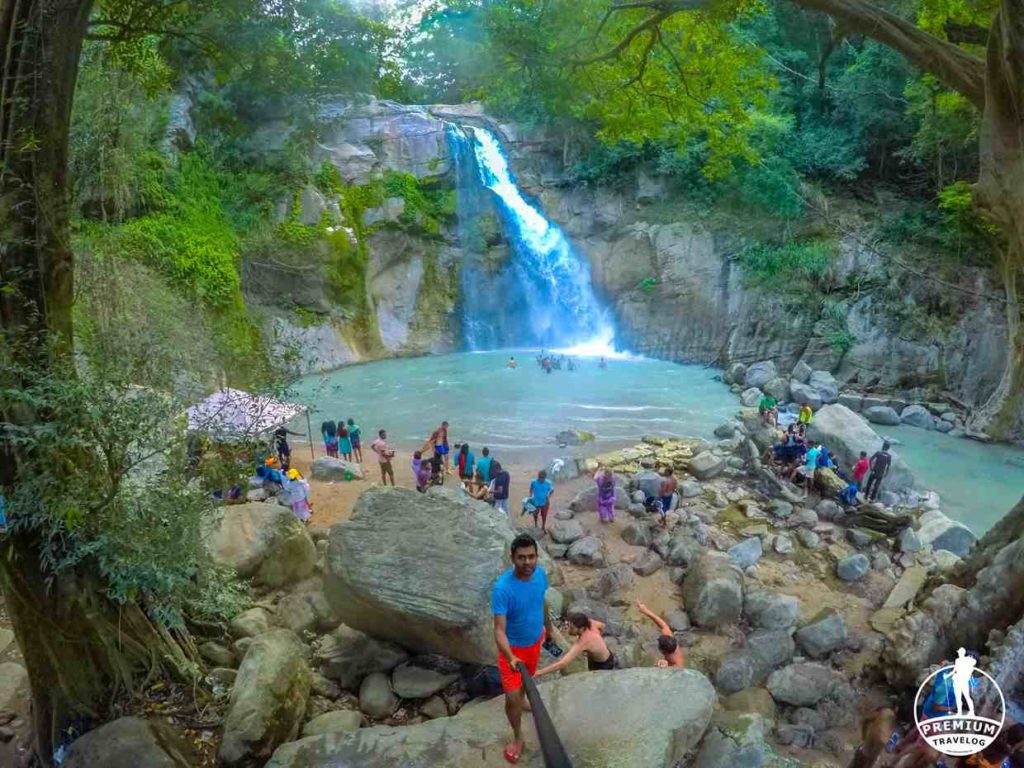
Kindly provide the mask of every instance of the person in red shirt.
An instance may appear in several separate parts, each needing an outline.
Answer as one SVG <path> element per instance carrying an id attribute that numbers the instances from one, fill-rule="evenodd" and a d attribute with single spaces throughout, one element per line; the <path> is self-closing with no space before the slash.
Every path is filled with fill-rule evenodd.
<path id="1" fill-rule="evenodd" d="M 853 469 L 853 480 L 859 489 L 863 488 L 863 481 L 870 468 L 870 462 L 865 451 L 861 451 L 859 459 Z"/>

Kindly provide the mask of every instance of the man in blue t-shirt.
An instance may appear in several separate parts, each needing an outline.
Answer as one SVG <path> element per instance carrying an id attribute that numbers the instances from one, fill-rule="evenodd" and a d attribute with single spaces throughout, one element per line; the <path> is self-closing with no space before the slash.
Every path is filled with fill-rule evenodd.
<path id="1" fill-rule="evenodd" d="M 546 532 L 546 520 L 549 512 L 550 500 L 553 490 L 553 485 L 547 478 L 545 470 L 540 470 L 535 480 L 531 481 L 529 500 L 534 508 L 532 513 L 535 528 L 540 517 L 542 532 Z"/>
<path id="2" fill-rule="evenodd" d="M 505 758 L 514 764 L 521 756 L 525 745 L 521 729 L 522 713 L 527 705 L 519 663 L 523 664 L 531 676 L 535 673 L 545 636 L 554 634 L 545 597 L 548 582 L 545 570 L 538 565 L 538 544 L 529 534 L 519 534 L 510 545 L 513 568 L 501 574 L 495 582 L 492 593 L 492 610 L 494 625 L 494 637 L 498 652 L 498 666 L 505 695 L 505 711 L 513 732 L 513 740 L 505 747 Z"/>

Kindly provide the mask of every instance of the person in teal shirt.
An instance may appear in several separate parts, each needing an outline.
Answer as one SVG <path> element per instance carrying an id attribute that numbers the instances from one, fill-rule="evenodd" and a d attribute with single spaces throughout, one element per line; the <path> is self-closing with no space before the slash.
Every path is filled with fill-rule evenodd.
<path id="1" fill-rule="evenodd" d="M 484 482 L 489 483 L 491 479 L 491 471 L 492 457 L 490 457 L 488 447 L 483 447 L 481 458 L 476 463 L 476 470 L 481 473 Z"/>
<path id="2" fill-rule="evenodd" d="M 535 527 L 538 523 L 538 519 L 540 519 L 542 531 L 546 533 L 546 522 L 550 505 L 550 499 L 553 492 L 553 484 L 547 479 L 546 470 L 540 470 L 535 480 L 531 481 L 530 490 L 530 501 L 534 508 L 533 515 Z"/>

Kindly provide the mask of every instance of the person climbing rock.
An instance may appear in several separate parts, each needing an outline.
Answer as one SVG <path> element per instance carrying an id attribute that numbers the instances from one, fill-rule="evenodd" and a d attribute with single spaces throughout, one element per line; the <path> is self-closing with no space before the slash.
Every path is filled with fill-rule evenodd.
<path id="1" fill-rule="evenodd" d="M 378 438 L 371 444 L 371 448 L 378 456 L 378 460 L 380 468 L 382 485 L 386 485 L 389 477 L 393 488 L 395 485 L 395 480 L 394 473 L 391 461 L 396 452 L 388 446 L 386 435 L 386 430 L 381 429 L 378 434 Z"/>
<path id="2" fill-rule="evenodd" d="M 658 639 L 658 647 L 662 657 L 655 665 L 659 667 L 675 667 L 682 668 L 686 665 L 683 652 L 669 625 L 659 616 L 652 611 L 638 599 L 636 604 L 642 615 L 652 620 L 661 631 L 661 635 Z"/>
<path id="3" fill-rule="evenodd" d="M 872 457 L 870 461 L 870 471 L 865 489 L 865 494 L 872 502 L 876 499 L 879 492 L 881 483 L 887 474 L 891 466 L 892 460 L 891 454 L 889 453 L 890 445 L 889 441 L 884 441 L 881 450 L 877 451 Z"/>
<path id="4" fill-rule="evenodd" d="M 546 533 L 546 522 L 550 506 L 550 499 L 553 492 L 553 484 L 547 478 L 546 470 L 540 470 L 535 480 L 531 481 L 529 502 L 534 508 L 532 512 L 535 528 L 540 521 L 541 530 Z"/>
<path id="5" fill-rule="evenodd" d="M 504 756 L 509 763 L 518 763 L 526 747 L 521 726 L 522 714 L 528 708 L 519 665 L 523 664 L 530 676 L 536 672 L 542 645 L 546 636 L 554 635 L 545 595 L 548 587 L 548 579 L 544 570 L 538 563 L 538 544 L 529 534 L 519 534 L 511 543 L 510 551 L 513 567 L 500 575 L 494 585 L 491 598 L 493 621 L 493 633 L 497 651 L 497 664 L 505 697 L 505 712 L 512 730 L 512 739 L 505 747 Z"/>
<path id="6" fill-rule="evenodd" d="M 659 496 L 661 504 L 661 510 L 660 519 L 663 526 L 667 525 L 667 513 L 671 510 L 675 492 L 677 487 L 677 479 L 675 478 L 673 468 L 669 466 L 663 470 L 662 479 L 659 488 Z"/>
<path id="7" fill-rule="evenodd" d="M 615 656 L 608 648 L 601 634 L 605 624 L 580 613 L 573 613 L 568 616 L 568 634 L 576 639 L 570 649 L 557 661 L 538 670 L 535 676 L 539 677 L 562 669 L 583 652 L 587 655 L 588 671 L 603 670 L 611 670 L 615 668 Z"/>

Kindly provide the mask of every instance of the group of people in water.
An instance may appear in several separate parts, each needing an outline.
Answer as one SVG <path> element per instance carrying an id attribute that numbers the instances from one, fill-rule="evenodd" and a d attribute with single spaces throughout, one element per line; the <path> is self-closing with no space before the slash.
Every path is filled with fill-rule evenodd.
<path id="1" fill-rule="evenodd" d="M 577 365 L 573 357 L 562 354 L 549 353 L 544 350 L 534 358 L 541 369 L 550 374 L 554 371 L 566 370 L 567 371 L 576 371 Z M 510 356 L 506 364 L 507 368 L 513 369 L 517 368 L 517 363 L 514 356 Z M 598 363 L 598 367 L 602 369 L 607 368 L 607 358 L 601 357 Z"/>
<path id="2" fill-rule="evenodd" d="M 823 442 L 810 439 L 806 433 L 814 418 L 813 408 L 805 403 L 793 423 L 789 423 L 781 433 L 778 441 L 765 452 L 762 461 L 768 466 L 775 468 L 781 477 L 809 490 L 814 489 L 816 474 L 823 469 L 832 470 L 846 485 L 837 494 L 837 499 L 848 506 L 858 506 L 860 494 L 871 501 L 876 500 L 882 483 L 892 465 L 889 441 L 883 441 L 882 448 L 869 458 L 863 450 L 852 466 L 842 467 Z M 779 427 L 779 416 L 775 399 L 769 395 L 764 395 L 759 403 L 759 413 L 763 422 L 774 427 Z"/>

